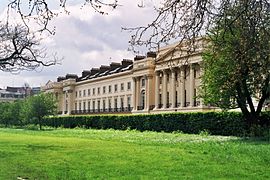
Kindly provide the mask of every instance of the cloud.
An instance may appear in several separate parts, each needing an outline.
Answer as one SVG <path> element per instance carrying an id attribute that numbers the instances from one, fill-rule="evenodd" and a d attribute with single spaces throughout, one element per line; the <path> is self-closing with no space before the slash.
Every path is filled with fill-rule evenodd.
<path id="1" fill-rule="evenodd" d="M 133 58 L 134 54 L 128 51 L 128 42 L 131 34 L 125 31 L 121 31 L 121 27 L 133 27 L 149 23 L 154 16 L 152 7 L 138 8 L 137 1 L 129 1 L 123 0 L 118 2 L 123 5 L 112 11 L 108 9 L 109 15 L 101 15 L 86 7 L 81 10 L 80 5 L 74 5 L 67 7 L 71 14 L 67 15 L 63 13 L 51 22 L 53 26 L 56 26 L 56 35 L 44 39 L 42 43 L 46 46 L 48 53 L 58 52 L 57 53 L 59 57 L 64 57 L 62 64 L 51 67 L 44 67 L 41 72 L 22 72 L 18 75 L 13 75 L 9 73 L 0 72 L 0 87 L 3 87 L 12 85 L 19 86 L 26 82 L 30 84 L 30 86 L 44 85 L 49 80 L 56 80 L 57 76 L 63 76 L 68 73 L 75 73 L 80 75 L 83 70 L 108 64 L 113 61 L 118 62 L 125 58 Z"/>

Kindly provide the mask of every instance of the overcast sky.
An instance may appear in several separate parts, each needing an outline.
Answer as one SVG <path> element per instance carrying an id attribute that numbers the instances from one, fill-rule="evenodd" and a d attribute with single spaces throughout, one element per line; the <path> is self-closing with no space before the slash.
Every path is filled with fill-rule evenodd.
<path id="1" fill-rule="evenodd" d="M 132 52 L 127 51 L 128 47 L 128 43 L 131 34 L 121 31 L 121 27 L 133 27 L 149 23 L 154 16 L 153 7 L 150 6 L 151 3 L 157 3 L 153 0 L 149 0 L 145 8 L 138 8 L 138 4 L 142 2 L 139 0 L 119 0 L 119 3 L 123 5 L 113 11 L 109 11 L 109 15 L 103 16 L 92 11 L 92 9 L 86 8 L 80 9 L 80 5 L 76 4 L 77 1 L 71 0 L 72 4 L 68 9 L 71 11 L 71 15 L 62 15 L 58 17 L 51 23 L 56 26 L 56 36 L 46 38 L 45 42 L 48 52 L 57 52 L 59 57 L 64 57 L 60 66 L 43 67 L 42 71 L 22 72 L 16 75 L 5 72 L 0 72 L 0 88 L 4 88 L 7 86 L 21 86 L 25 83 L 27 83 L 31 86 L 37 86 L 44 85 L 49 80 L 55 81 L 58 76 L 63 76 L 67 73 L 74 73 L 80 75 L 83 70 L 88 70 L 94 67 L 98 67 L 101 65 L 107 65 L 111 62 L 119 62 L 123 59 L 133 59 L 134 55 Z M 0 4 L 0 11 L 2 15 L 4 13 L 8 0 L 2 0 Z M 51 2 L 56 2 L 56 0 L 48 0 Z M 141 52 L 142 54 L 146 53 L 146 50 Z"/>

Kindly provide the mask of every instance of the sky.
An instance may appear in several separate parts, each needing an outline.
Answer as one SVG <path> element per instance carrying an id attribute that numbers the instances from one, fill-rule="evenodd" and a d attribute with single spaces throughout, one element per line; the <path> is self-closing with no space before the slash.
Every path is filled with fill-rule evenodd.
<path id="1" fill-rule="evenodd" d="M 90 7 L 81 9 L 81 4 L 77 4 L 81 1 L 70 0 L 68 8 L 70 15 L 62 14 L 52 21 L 50 23 L 51 26 L 56 26 L 56 34 L 53 36 L 45 38 L 43 43 L 47 50 L 48 55 L 49 54 L 56 52 L 59 58 L 63 57 L 60 65 L 44 67 L 35 71 L 23 71 L 18 74 L 14 74 L 6 72 L 0 72 L 0 88 L 5 88 L 8 86 L 23 86 L 24 83 L 28 83 L 32 87 L 45 85 L 49 80 L 56 81 L 57 76 L 64 76 L 68 73 L 80 75 L 83 70 L 89 70 L 94 67 L 99 67 L 102 65 L 108 65 L 112 62 L 119 62 L 123 59 L 133 59 L 135 55 L 133 52 L 128 51 L 129 42 L 131 34 L 128 32 L 121 30 L 121 27 L 134 27 L 144 25 L 151 22 L 154 17 L 153 4 L 158 3 L 153 0 L 148 0 L 146 3 L 144 8 L 140 8 L 137 6 L 143 2 L 140 0 L 119 0 L 119 4 L 122 4 L 115 10 L 108 9 L 109 15 L 101 15 L 93 11 Z M 5 11 L 8 0 L 2 0 L 0 4 L 0 21 Z M 58 11 L 57 7 L 56 0 L 48 0 L 48 1 L 55 11 Z M 145 54 L 148 50 L 141 48 L 141 54 Z"/>

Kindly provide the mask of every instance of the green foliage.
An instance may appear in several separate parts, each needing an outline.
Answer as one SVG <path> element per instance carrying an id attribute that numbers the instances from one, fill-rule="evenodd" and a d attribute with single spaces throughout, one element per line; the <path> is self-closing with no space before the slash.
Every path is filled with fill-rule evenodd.
<path id="1" fill-rule="evenodd" d="M 242 112 L 249 124 L 259 124 L 260 120 L 259 115 L 262 109 L 265 100 L 269 98 L 270 92 L 269 85 L 270 75 L 270 21 L 269 6 L 265 4 L 258 4 L 254 6 L 245 5 L 246 1 L 237 1 L 227 7 L 216 20 L 211 31 L 208 32 L 209 46 L 203 56 L 204 72 L 202 78 L 201 96 L 203 97 L 205 103 L 215 105 L 224 109 L 236 108 L 237 107 L 241 108 Z M 252 98 L 256 98 L 259 103 L 256 107 Z"/>
<path id="2" fill-rule="evenodd" d="M 12 125 L 23 125 L 22 115 L 21 110 L 23 109 L 23 105 L 24 101 L 16 101 L 14 102 L 10 102 L 12 103 L 6 102 L 1 102 L 0 105 L 0 124 L 2 124 L 6 126 L 6 127 Z"/>
<path id="3" fill-rule="evenodd" d="M 56 109 L 56 103 L 52 95 L 50 94 L 41 94 L 34 96 L 26 99 L 13 102 L 5 103 L 7 102 L 0 103 L 0 124 L 2 124 L 6 127 L 9 126 L 22 126 L 32 124 L 39 124 L 41 129 L 42 122 L 41 121 L 44 116 L 51 115 L 55 115 Z"/>
<path id="4" fill-rule="evenodd" d="M 26 105 L 28 110 L 27 114 L 26 112 L 28 118 L 32 118 L 37 122 L 35 123 L 40 125 L 40 130 L 42 127 L 42 118 L 45 116 L 51 115 L 55 115 L 56 113 L 56 107 L 57 109 L 56 102 L 52 94 L 48 94 L 43 93 L 36 95 L 29 98 Z"/>
<path id="5" fill-rule="evenodd" d="M 44 125 L 55 127 L 60 127 L 71 128 L 80 127 L 100 129 L 108 129 L 129 130 L 133 129 L 141 131 L 175 132 L 178 131 L 185 133 L 199 134 L 201 132 L 207 130 L 208 134 L 219 135 L 231 135 L 242 136 L 247 135 L 248 131 L 243 117 L 241 113 L 231 112 L 209 112 L 205 113 L 179 113 L 163 114 L 141 115 L 123 115 L 93 116 L 63 116 L 45 117 L 43 120 Z M 263 119 L 269 122 L 270 117 L 270 113 L 264 113 Z"/>

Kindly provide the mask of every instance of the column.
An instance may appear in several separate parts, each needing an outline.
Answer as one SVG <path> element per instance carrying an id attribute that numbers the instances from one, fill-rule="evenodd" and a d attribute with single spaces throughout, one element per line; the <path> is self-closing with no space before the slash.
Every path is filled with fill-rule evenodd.
<path id="1" fill-rule="evenodd" d="M 132 97 L 133 95 L 133 100 L 132 104 L 133 108 L 133 112 L 135 110 L 137 110 L 136 99 L 136 78 L 135 77 L 131 78 L 133 79 L 132 83 L 133 82 L 132 86 L 133 90 Z"/>
<path id="2" fill-rule="evenodd" d="M 63 91 L 62 104 L 63 102 L 62 107 L 62 114 L 64 115 L 65 114 L 66 100 L 66 96 L 65 91 Z"/>
<path id="3" fill-rule="evenodd" d="M 185 76 L 184 68 L 183 65 L 181 69 L 180 67 L 180 79 L 179 77 L 180 81 L 180 99 L 181 107 L 185 107 L 185 79 L 184 75 Z"/>
<path id="4" fill-rule="evenodd" d="M 199 73 L 198 75 L 199 79 L 199 83 L 200 81 L 199 86 L 203 85 L 202 84 L 202 80 L 203 70 L 202 66 L 202 62 L 203 61 L 199 62 L 198 66 L 199 64 Z M 199 99 L 200 103 L 200 107 L 203 107 L 204 106 L 203 102 L 203 98 L 200 97 Z"/>
<path id="5" fill-rule="evenodd" d="M 149 78 L 147 74 L 145 77 L 144 75 L 145 81 L 145 99 L 144 110 L 149 110 L 149 98 L 150 100 L 149 96 L 150 92 L 149 94 Z"/>
<path id="6" fill-rule="evenodd" d="M 190 66 L 190 91 L 189 89 L 190 93 L 190 106 L 193 107 L 194 105 L 194 71 L 192 63 Z"/>
<path id="7" fill-rule="evenodd" d="M 162 90 L 162 100 L 163 108 L 166 108 L 167 102 L 167 74 L 166 70 L 163 70 L 163 75 Z"/>
<path id="8" fill-rule="evenodd" d="M 171 108 L 175 108 L 175 104 L 176 100 L 175 102 L 176 92 L 176 86 L 175 73 L 175 69 L 171 69 L 171 78 L 172 76 L 171 81 L 171 85 L 172 87 L 170 89 L 171 102 L 172 104 L 171 103 Z"/>
<path id="9" fill-rule="evenodd" d="M 152 75 L 148 75 L 147 77 L 146 88 L 146 92 L 145 96 L 146 100 L 146 105 L 145 110 L 149 110 L 150 106 L 150 103 L 152 102 L 151 98 L 152 99 L 153 94 L 149 94 L 154 91 L 152 91 L 153 88 L 151 84 L 152 84 L 153 75 L 152 77 Z"/>
<path id="10" fill-rule="evenodd" d="M 73 108 L 72 103 L 74 103 L 72 100 L 72 90 L 69 90 L 67 91 L 68 95 L 68 99 L 67 97 L 68 103 L 68 110 L 67 114 L 71 114 L 72 108 L 72 106 Z"/>
<path id="11" fill-rule="evenodd" d="M 158 109 L 159 107 L 160 102 L 159 101 L 159 94 L 160 80 L 160 73 L 161 72 L 157 71 L 155 73 L 156 77 L 155 75 L 155 109 Z"/>
<path id="12" fill-rule="evenodd" d="M 140 77 L 137 77 L 136 84 L 136 106 L 138 106 L 142 105 L 140 103 L 140 88 L 141 90 L 140 85 Z M 136 108 L 137 111 L 137 107 Z"/>

